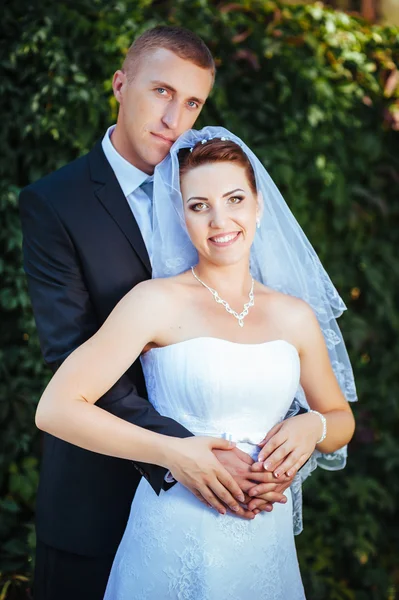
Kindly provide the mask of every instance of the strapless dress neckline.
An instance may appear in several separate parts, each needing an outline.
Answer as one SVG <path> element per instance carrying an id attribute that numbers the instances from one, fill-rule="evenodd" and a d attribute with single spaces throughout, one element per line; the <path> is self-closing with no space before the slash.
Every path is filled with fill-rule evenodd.
<path id="1" fill-rule="evenodd" d="M 243 346 L 244 348 L 261 347 L 269 345 L 278 344 L 284 344 L 292 348 L 299 355 L 297 348 L 291 343 L 283 339 L 279 339 L 269 340 L 262 342 L 247 343 L 237 342 L 230 340 L 213 336 L 200 336 L 191 338 L 163 346 L 153 347 L 141 356 L 145 356 L 152 352 L 157 351 L 164 350 L 169 348 L 173 348 L 187 344 L 194 343 L 199 343 L 208 341 L 213 342 L 221 342 L 227 344 L 231 344 L 235 346 Z"/>

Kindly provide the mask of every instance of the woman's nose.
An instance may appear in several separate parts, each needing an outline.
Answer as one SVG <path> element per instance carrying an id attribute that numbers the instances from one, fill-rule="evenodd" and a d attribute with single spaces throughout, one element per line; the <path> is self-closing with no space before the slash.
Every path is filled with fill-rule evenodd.
<path id="1" fill-rule="evenodd" d="M 226 216 L 223 210 L 214 210 L 211 216 L 211 220 L 210 225 L 212 228 L 219 229 L 223 229 L 225 225 L 226 220 Z"/>

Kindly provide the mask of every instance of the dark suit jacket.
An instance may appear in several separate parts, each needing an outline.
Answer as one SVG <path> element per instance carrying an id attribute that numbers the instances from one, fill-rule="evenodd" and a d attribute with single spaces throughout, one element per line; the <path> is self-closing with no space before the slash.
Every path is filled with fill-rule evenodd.
<path id="1" fill-rule="evenodd" d="M 90 153 L 24 189 L 19 197 L 23 234 L 23 254 L 30 295 L 44 358 L 54 372 L 71 352 L 96 332 L 120 299 L 136 284 L 151 277 L 151 268 L 145 245 L 138 226 L 99 142 Z M 147 478 L 156 493 L 160 493 L 165 473 L 164 469 L 148 464 L 133 465 L 130 461 L 108 457 L 87 451 L 46 434 L 37 504 L 37 534 L 42 541 L 54 547 L 79 554 L 95 556 L 114 552 L 123 534 L 135 490 L 142 474 Z M 136 361 L 129 370 L 97 404 L 101 407 L 126 420 L 153 431 L 184 438 L 192 434 L 173 420 L 159 415 L 148 401 L 140 362 Z"/>

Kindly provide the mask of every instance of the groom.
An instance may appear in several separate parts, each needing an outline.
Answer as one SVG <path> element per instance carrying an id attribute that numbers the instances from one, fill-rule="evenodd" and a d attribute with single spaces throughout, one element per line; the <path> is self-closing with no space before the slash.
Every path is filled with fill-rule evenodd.
<path id="1" fill-rule="evenodd" d="M 175 27 L 156 27 L 141 35 L 128 51 L 123 67 L 113 77 L 113 90 L 120 107 L 116 126 L 110 128 L 89 154 L 24 189 L 19 197 L 23 234 L 24 266 L 44 358 L 54 372 L 71 352 L 96 332 L 120 299 L 136 284 L 151 277 L 152 231 L 151 210 L 153 169 L 165 157 L 174 141 L 185 131 L 192 128 L 213 86 L 215 71 L 213 58 L 203 41 L 190 31 Z M 34 593 L 35 600 L 101 600 L 115 553 L 126 525 L 133 496 L 141 476 L 145 476 L 157 494 L 166 486 L 164 469 L 148 464 L 135 464 L 136 471 L 130 462 L 86 451 L 46 434 L 37 504 L 37 548 Z M 160 416 L 147 400 L 142 371 L 138 360 L 97 405 L 132 423 L 166 435 L 185 437 L 193 435 L 173 420 Z M 245 492 L 253 486 L 250 469 L 252 460 L 237 449 L 227 452 L 215 449 L 216 456 Z M 264 489 L 272 492 L 262 497 L 264 510 L 289 484 L 275 486 L 269 473 L 263 473 Z M 242 518 L 253 517 L 252 512 L 241 509 Z"/>

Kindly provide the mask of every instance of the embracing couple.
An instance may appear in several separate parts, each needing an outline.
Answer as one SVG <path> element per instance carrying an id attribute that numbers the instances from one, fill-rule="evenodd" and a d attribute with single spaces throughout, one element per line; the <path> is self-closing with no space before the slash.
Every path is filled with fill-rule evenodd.
<path id="1" fill-rule="evenodd" d="M 37 507 L 37 546 L 34 600 L 111 600 L 134 599 L 241 600 L 250 595 L 258 600 L 297 600 L 305 598 L 294 543 L 294 530 L 300 530 L 300 479 L 323 460 L 334 468 L 345 463 L 345 447 L 354 432 L 354 420 L 347 401 L 355 398 L 352 372 L 336 319 L 345 307 L 303 233 L 263 166 L 240 138 L 220 127 L 192 128 L 214 84 L 215 65 L 207 46 L 194 33 L 177 27 L 156 27 L 137 38 L 112 82 L 119 109 L 117 122 L 90 153 L 23 190 L 19 199 L 24 237 L 24 265 L 44 357 L 55 373 L 39 403 L 35 423 L 46 432 Z"/>

